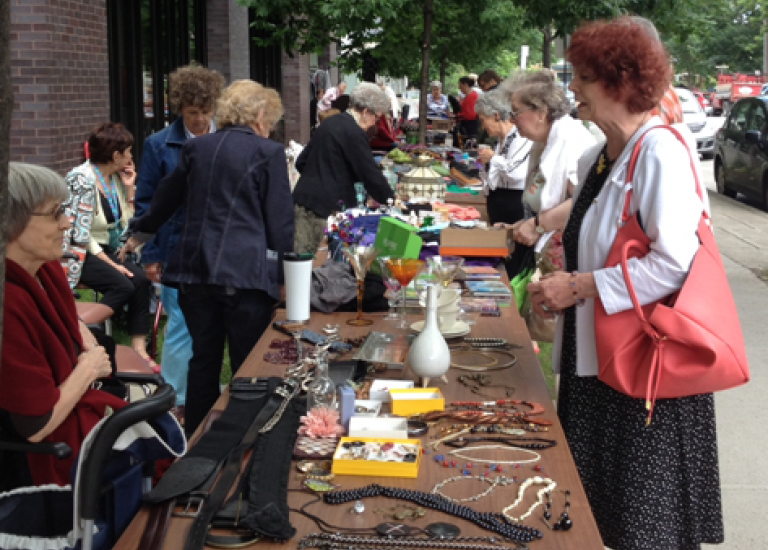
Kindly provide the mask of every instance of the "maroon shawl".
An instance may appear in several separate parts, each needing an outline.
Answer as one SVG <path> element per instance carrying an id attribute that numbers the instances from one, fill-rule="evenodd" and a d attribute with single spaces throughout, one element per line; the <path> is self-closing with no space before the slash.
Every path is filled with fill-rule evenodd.
<path id="1" fill-rule="evenodd" d="M 45 291 L 33 277 L 12 260 L 6 260 L 5 300 L 2 349 L 2 364 L 0 368 L 0 408 L 17 415 L 40 416 L 50 413 L 61 395 L 58 387 L 73 372 L 82 343 L 74 298 L 59 262 L 50 262 L 41 267 L 37 275 Z M 44 440 L 51 442 L 65 442 L 73 449 L 72 458 L 59 460 L 47 455 L 28 454 L 28 461 L 35 485 L 51 483 L 66 485 L 70 483 L 70 471 L 85 436 L 104 415 L 106 405 L 116 410 L 125 405 L 124 401 L 107 393 L 95 390 L 87 390 L 71 413 L 61 425 Z"/>

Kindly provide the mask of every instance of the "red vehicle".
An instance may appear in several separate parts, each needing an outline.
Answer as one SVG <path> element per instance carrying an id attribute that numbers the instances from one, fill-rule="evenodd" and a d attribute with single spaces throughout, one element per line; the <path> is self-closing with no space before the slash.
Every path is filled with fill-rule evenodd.
<path id="1" fill-rule="evenodd" d="M 748 97 L 756 97 L 760 95 L 762 87 L 768 80 L 765 76 L 761 76 L 746 74 L 737 73 L 733 74 L 722 74 L 718 75 L 718 83 L 714 91 L 710 96 L 710 100 L 715 116 L 723 115 L 727 116 L 732 105 L 740 99 Z"/>

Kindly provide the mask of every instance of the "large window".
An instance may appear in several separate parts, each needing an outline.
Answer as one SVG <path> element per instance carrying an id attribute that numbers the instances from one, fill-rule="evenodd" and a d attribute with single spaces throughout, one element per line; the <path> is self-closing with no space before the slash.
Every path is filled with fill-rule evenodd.
<path id="1" fill-rule="evenodd" d="M 206 65 L 205 0 L 107 0 L 109 37 L 111 120 L 123 123 L 135 135 L 134 157 L 140 159 L 144 139 L 156 131 L 163 129 L 175 118 L 168 105 L 168 76 L 173 70 L 194 60 Z"/>

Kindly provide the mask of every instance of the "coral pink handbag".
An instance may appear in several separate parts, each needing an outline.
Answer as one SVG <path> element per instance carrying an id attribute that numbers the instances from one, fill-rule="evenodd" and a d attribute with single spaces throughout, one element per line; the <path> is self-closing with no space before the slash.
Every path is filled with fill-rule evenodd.
<path id="1" fill-rule="evenodd" d="M 659 301 L 643 306 L 639 304 L 629 273 L 628 258 L 645 256 L 649 251 L 650 240 L 641 227 L 636 214 L 630 218 L 629 212 L 632 187 L 627 192 L 622 215 L 623 226 L 619 230 L 605 265 L 609 268 L 621 263 L 625 280 L 634 308 L 611 315 L 607 314 L 599 297 L 595 305 L 595 324 L 600 380 L 616 390 L 632 397 L 645 398 L 648 413 L 647 425 L 651 420 L 656 398 L 678 398 L 733 388 L 748 382 L 750 377 L 743 337 L 736 307 L 712 230 L 708 213 L 704 211 L 698 227 L 700 246 L 681 290 Z M 632 182 L 645 133 L 638 141 L 632 153 L 628 170 L 627 182 Z M 684 138 L 672 126 L 657 126 L 670 131 L 688 148 Z M 691 157 L 699 197 L 703 199 L 702 188 Z"/>

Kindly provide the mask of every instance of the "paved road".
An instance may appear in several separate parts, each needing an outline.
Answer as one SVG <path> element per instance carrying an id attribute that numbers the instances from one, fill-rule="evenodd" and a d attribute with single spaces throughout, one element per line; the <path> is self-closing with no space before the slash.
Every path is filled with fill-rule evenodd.
<path id="1" fill-rule="evenodd" d="M 762 550 L 768 548 L 765 514 L 768 491 L 768 440 L 765 433 L 768 422 L 768 373 L 765 366 L 768 362 L 768 332 L 766 326 L 768 307 L 768 214 L 756 203 L 740 196 L 735 200 L 718 195 L 715 187 L 712 161 L 704 161 L 703 166 L 717 239 L 737 305 L 747 348 L 752 377 L 751 382 L 744 387 L 717 394 L 716 401 L 722 490 L 726 535 L 726 544 L 714 546 L 704 545 L 709 550 Z"/>

